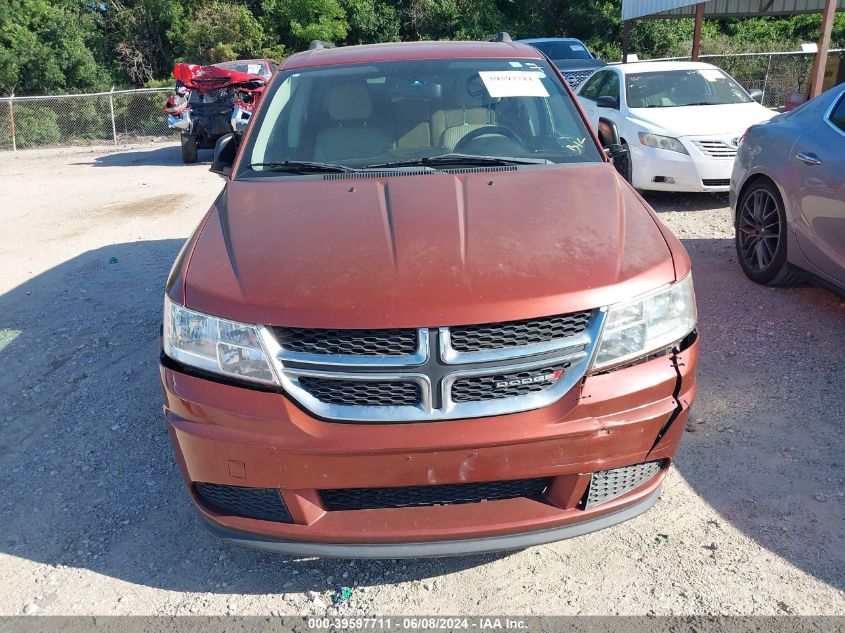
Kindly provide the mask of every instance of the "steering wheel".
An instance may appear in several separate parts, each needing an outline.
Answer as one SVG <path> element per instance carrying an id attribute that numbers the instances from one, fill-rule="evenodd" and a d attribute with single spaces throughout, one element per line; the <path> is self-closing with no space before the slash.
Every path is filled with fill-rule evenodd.
<path id="1" fill-rule="evenodd" d="M 455 145 L 454 152 L 461 153 L 461 148 L 482 136 L 491 135 L 506 137 L 516 142 L 522 147 L 526 147 L 524 140 L 514 131 L 508 127 L 496 125 L 486 125 L 469 132 Z"/>

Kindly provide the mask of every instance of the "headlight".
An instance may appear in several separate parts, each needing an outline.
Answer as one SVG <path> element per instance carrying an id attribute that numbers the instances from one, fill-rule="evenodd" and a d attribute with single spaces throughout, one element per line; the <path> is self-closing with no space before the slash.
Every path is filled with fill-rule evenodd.
<path id="1" fill-rule="evenodd" d="M 592 367 L 594 370 L 634 359 L 670 346 L 687 336 L 696 327 L 697 315 L 691 273 L 684 279 L 630 302 L 614 305 L 607 308 L 604 324 Z"/>
<path id="2" fill-rule="evenodd" d="M 644 145 L 666 150 L 672 151 L 684 154 L 688 154 L 688 152 L 682 143 L 677 138 L 640 132 L 639 137 L 640 142 Z"/>
<path id="3" fill-rule="evenodd" d="M 163 345 L 165 354 L 177 361 L 207 371 L 264 383 L 278 383 L 267 354 L 261 342 L 257 327 L 210 316 L 186 308 L 171 301 L 165 296 L 164 310 Z"/>

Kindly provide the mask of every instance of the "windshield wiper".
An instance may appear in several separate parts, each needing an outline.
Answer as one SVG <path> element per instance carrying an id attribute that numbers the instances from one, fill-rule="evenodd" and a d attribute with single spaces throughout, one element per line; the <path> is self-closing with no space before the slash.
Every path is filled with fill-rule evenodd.
<path id="1" fill-rule="evenodd" d="M 542 164 L 554 164 L 546 159 L 540 159 L 512 157 L 499 157 L 453 153 L 430 157 L 423 157 L 402 161 L 379 163 L 368 165 L 366 169 L 420 166 L 470 165 L 481 166 L 496 166 Z"/>
<path id="2" fill-rule="evenodd" d="M 716 105 L 720 105 L 719 103 L 713 102 L 696 102 L 692 103 L 682 104 L 682 106 L 697 106 Z"/>
<path id="3" fill-rule="evenodd" d="M 267 171 L 289 171 L 302 173 L 307 172 L 337 173 L 342 172 L 355 172 L 359 170 L 343 165 L 330 163 L 290 160 L 283 161 L 265 162 L 250 163 L 249 168 L 259 167 Z"/>

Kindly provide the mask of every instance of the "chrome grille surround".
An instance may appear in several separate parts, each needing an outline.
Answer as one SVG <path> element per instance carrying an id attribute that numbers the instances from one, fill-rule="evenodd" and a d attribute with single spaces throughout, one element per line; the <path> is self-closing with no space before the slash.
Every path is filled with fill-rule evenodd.
<path id="1" fill-rule="evenodd" d="M 322 419 L 354 423 L 409 423 L 503 415 L 539 408 L 557 401 L 581 380 L 589 367 L 605 315 L 604 310 L 594 310 L 582 333 L 560 339 L 516 347 L 460 353 L 451 347 L 448 327 L 417 329 L 417 348 L 414 354 L 401 356 L 349 355 L 330 355 L 293 352 L 282 347 L 270 327 L 259 327 L 263 342 L 272 359 L 285 391 L 302 406 Z M 382 383 L 392 381 L 417 383 L 421 397 L 416 405 L 355 405 L 326 402 L 315 397 L 300 379 L 309 377 L 334 380 Z M 452 387 L 455 381 L 466 378 L 528 372 L 554 365 L 567 366 L 563 374 L 543 390 L 516 396 L 476 401 L 455 402 L 452 397 Z"/>

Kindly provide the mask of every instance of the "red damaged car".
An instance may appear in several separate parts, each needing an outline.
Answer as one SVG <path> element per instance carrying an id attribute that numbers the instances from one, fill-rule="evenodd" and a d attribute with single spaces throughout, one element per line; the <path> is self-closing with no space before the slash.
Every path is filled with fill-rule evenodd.
<path id="1" fill-rule="evenodd" d="M 447 555 L 520 548 L 583 534 L 636 517 L 655 503 L 677 448 L 696 391 L 696 310 L 689 259 L 681 244 L 615 169 L 609 158 L 619 146 L 604 151 L 557 69 L 534 48 L 520 43 L 429 42 L 313 49 L 288 58 L 268 87 L 240 146 L 220 139 L 211 170 L 229 174 L 224 189 L 179 255 L 166 286 L 161 364 L 164 413 L 189 493 L 209 529 L 230 542 L 299 555 L 388 558 Z"/>
<path id="2" fill-rule="evenodd" d="M 182 159 L 184 163 L 197 163 L 197 148 L 214 148 L 217 139 L 230 132 L 239 135 L 243 133 L 266 85 L 276 68 L 276 62 L 266 59 L 224 62 L 208 66 L 183 63 L 176 64 L 173 71 L 176 82 L 176 94 L 169 97 L 163 110 L 167 115 L 168 127 L 181 131 Z"/>

